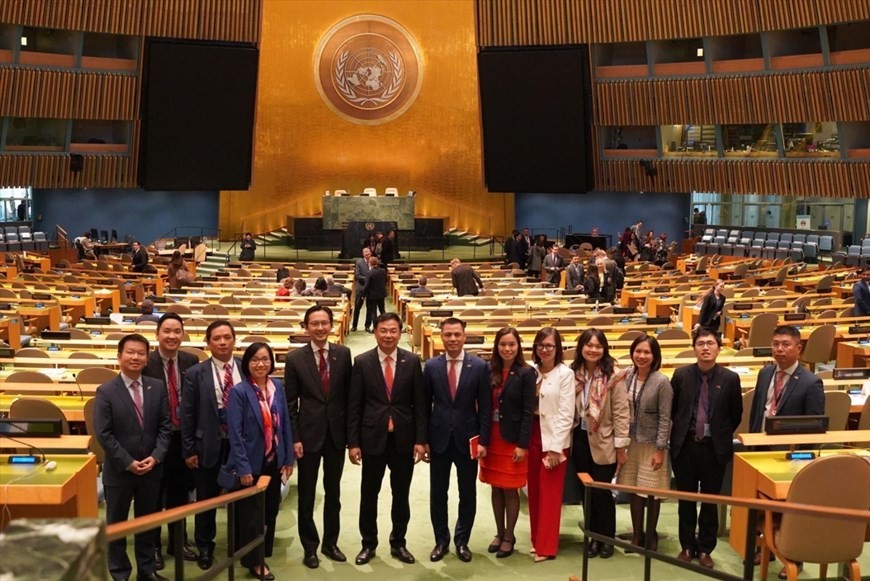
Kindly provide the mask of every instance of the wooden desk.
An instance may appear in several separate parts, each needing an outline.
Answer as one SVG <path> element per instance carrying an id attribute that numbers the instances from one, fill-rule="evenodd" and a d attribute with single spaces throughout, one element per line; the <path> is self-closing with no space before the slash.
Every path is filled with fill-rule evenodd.
<path id="1" fill-rule="evenodd" d="M 21 318 L 17 316 L 5 317 L 0 317 L 0 339 L 5 340 L 13 350 L 17 350 L 21 348 L 20 332 L 21 322 Z"/>
<path id="2" fill-rule="evenodd" d="M 57 462 L 58 466 L 53 472 L 46 472 L 44 464 L 36 465 L 10 465 L 7 460 L 9 456 L 2 455 L 0 459 L 0 504 L 8 508 L 9 513 L 0 510 L 0 528 L 5 527 L 8 518 L 94 518 L 98 517 L 97 490 L 97 471 L 96 458 L 92 455 L 51 455 L 46 458 Z"/>
<path id="3" fill-rule="evenodd" d="M 70 452 L 87 453 L 89 444 L 92 436 L 88 435 L 62 435 L 58 437 L 46 437 L 18 436 L 12 435 L 15 441 L 0 437 L 0 448 L 7 449 L 12 449 L 21 448 L 19 442 L 26 445 L 31 446 L 42 451 L 56 451 L 56 453 L 65 453 Z"/>
<path id="4" fill-rule="evenodd" d="M 8 414 L 12 403 L 20 397 L 37 397 L 52 402 L 60 408 L 68 422 L 84 422 L 84 406 L 94 397 L 90 396 L 81 397 L 77 395 L 73 396 L 60 396 L 48 394 L 14 394 L 4 390 L 5 387 L 0 389 L 0 414 Z"/>
<path id="5" fill-rule="evenodd" d="M 769 435 L 762 433 L 745 433 L 737 435 L 738 440 L 747 447 L 766 446 L 792 446 L 808 444 L 842 444 L 859 441 L 870 441 L 870 430 L 845 430 L 843 431 L 829 431 L 825 433 L 807 434 Z"/>
<path id="6" fill-rule="evenodd" d="M 866 367 L 870 364 L 870 344 L 865 344 L 855 341 L 843 341 L 837 344 L 836 351 L 836 355 L 837 367 L 845 368 Z"/>

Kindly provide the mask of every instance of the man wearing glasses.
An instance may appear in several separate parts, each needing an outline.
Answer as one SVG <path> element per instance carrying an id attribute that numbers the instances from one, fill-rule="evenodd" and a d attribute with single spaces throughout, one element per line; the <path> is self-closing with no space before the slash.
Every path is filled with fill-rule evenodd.
<path id="1" fill-rule="evenodd" d="M 672 378 L 673 396 L 672 428 L 670 446 L 677 491 L 719 495 L 726 467 L 733 455 L 733 432 L 740 423 L 743 411 L 741 390 L 739 376 L 734 372 L 718 365 L 716 361 L 721 347 L 720 339 L 713 330 L 701 326 L 694 335 L 693 344 L 697 363 L 676 369 Z M 702 503 L 699 513 L 695 502 L 679 501 L 678 516 L 681 551 L 676 558 L 689 563 L 696 557 L 701 566 L 713 569 L 714 563 L 711 554 L 717 544 L 718 514 L 716 505 Z"/>

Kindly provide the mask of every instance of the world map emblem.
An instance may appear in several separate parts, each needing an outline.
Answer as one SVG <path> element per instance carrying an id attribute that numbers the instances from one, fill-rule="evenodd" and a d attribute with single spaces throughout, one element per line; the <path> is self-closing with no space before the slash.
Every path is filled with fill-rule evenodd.
<path id="1" fill-rule="evenodd" d="M 341 117 L 353 123 L 373 125 L 385 123 L 397 118 L 410 108 L 419 92 L 422 79 L 422 56 L 418 45 L 408 31 L 395 21 L 378 15 L 358 15 L 340 21 L 324 35 L 317 48 L 314 65 L 317 89 L 327 106 Z"/>

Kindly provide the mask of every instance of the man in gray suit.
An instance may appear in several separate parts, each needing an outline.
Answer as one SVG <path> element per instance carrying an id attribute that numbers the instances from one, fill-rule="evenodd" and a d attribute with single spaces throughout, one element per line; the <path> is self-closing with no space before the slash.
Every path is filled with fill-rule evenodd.
<path id="1" fill-rule="evenodd" d="M 566 271 L 567 275 L 566 282 L 566 290 L 583 290 L 585 277 L 584 273 L 584 269 L 581 263 L 579 255 L 575 254 L 572 258 L 571 262 Z"/>
<path id="2" fill-rule="evenodd" d="M 483 290 L 484 286 L 480 277 L 470 265 L 463 265 L 458 258 L 451 259 L 451 272 L 452 283 L 458 296 L 465 296 L 470 295 L 475 296 L 479 294 L 479 290 Z"/>
<path id="3" fill-rule="evenodd" d="M 162 382 L 142 375 L 147 359 L 149 343 L 142 335 L 132 334 L 122 338 L 118 345 L 118 359 L 121 371 L 118 377 L 100 386 L 96 391 L 94 417 L 96 437 L 105 452 L 102 476 L 106 497 L 106 523 L 110 524 L 126 521 L 132 502 L 136 518 L 159 511 L 160 486 L 163 470 L 163 462 L 168 449 L 171 429 L 166 389 Z M 155 554 L 159 533 L 159 528 L 134 535 L 138 579 L 152 581 L 166 580 L 156 570 Z M 109 542 L 108 564 L 110 574 L 115 581 L 128 580 L 132 572 L 132 566 L 126 551 L 126 538 Z"/>
<path id="4" fill-rule="evenodd" d="M 357 331 L 358 323 L 362 308 L 365 302 L 364 291 L 365 284 L 369 270 L 369 260 L 372 254 L 369 247 L 362 248 L 362 257 L 356 261 L 354 272 L 354 288 L 355 294 L 353 320 L 351 331 Z"/>
<path id="5" fill-rule="evenodd" d="M 190 368 L 185 375 L 181 408 L 181 425 L 182 453 L 188 467 L 192 470 L 199 502 L 216 496 L 220 493 L 216 478 L 221 465 L 227 460 L 228 446 L 226 422 L 226 406 L 230 389 L 242 380 L 243 375 L 240 360 L 232 356 L 235 346 L 235 330 L 227 320 L 215 320 L 206 328 L 206 342 L 212 357 Z M 213 565 L 216 530 L 215 509 L 197 514 L 195 518 L 195 540 L 199 553 L 198 566 L 205 571 Z"/>
<path id="6" fill-rule="evenodd" d="M 557 245 L 553 244 L 548 255 L 544 259 L 543 264 L 546 274 L 546 280 L 558 288 L 561 282 L 561 273 L 564 269 L 564 260 L 559 254 Z"/>

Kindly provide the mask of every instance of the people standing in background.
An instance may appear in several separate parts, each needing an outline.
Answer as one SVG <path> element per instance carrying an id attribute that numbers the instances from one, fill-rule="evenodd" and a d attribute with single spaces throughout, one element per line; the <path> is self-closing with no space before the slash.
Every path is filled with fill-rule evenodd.
<path id="1" fill-rule="evenodd" d="M 245 262 L 250 262 L 255 260 L 256 243 L 253 238 L 251 232 L 245 232 L 244 238 L 241 242 L 241 250 L 239 256 L 239 260 Z"/>
<path id="2" fill-rule="evenodd" d="M 579 291 L 584 290 L 584 283 L 585 279 L 583 266 L 581 263 L 579 254 L 573 254 L 570 265 L 567 268 L 566 289 Z"/>
<path id="3" fill-rule="evenodd" d="M 853 285 L 852 292 L 855 299 L 854 314 L 855 317 L 870 316 L 870 265 L 866 265 L 860 272 L 861 279 Z"/>
<path id="4" fill-rule="evenodd" d="M 357 331 L 358 323 L 361 311 L 365 302 L 364 293 L 364 289 L 369 269 L 369 260 L 373 254 L 369 247 L 362 247 L 362 257 L 356 261 L 354 269 L 354 290 L 355 294 L 353 319 L 352 324 L 351 331 Z"/>
<path id="5" fill-rule="evenodd" d="M 526 485 L 528 474 L 528 462 L 527 458 L 537 400 L 535 389 L 536 373 L 524 360 L 520 335 L 516 329 L 507 326 L 496 333 L 491 360 L 492 421 L 490 438 L 486 456 L 480 460 L 480 480 L 492 486 L 492 506 L 496 524 L 496 535 L 487 550 L 498 558 L 505 558 L 513 553 L 516 541 L 515 528 L 520 510 L 519 489 Z"/>
<path id="6" fill-rule="evenodd" d="M 465 265 L 457 258 L 453 258 L 450 263 L 452 284 L 458 296 L 465 296 L 469 295 L 476 296 L 484 287 L 482 280 L 471 265 Z"/>
<path id="7" fill-rule="evenodd" d="M 551 284 L 557 287 L 559 287 L 561 283 L 561 275 L 564 268 L 564 260 L 559 253 L 559 245 L 553 244 L 548 255 L 544 258 L 543 267 L 546 273 L 546 280 Z"/>
<path id="8" fill-rule="evenodd" d="M 366 310 L 365 331 L 370 333 L 378 314 L 385 313 L 385 301 L 387 294 L 387 274 L 384 268 L 380 266 L 376 257 L 372 256 L 369 260 L 369 268 L 363 290 L 362 292 L 365 298 Z"/>
<path id="9" fill-rule="evenodd" d="M 379 257 L 382 266 L 386 271 L 395 258 L 395 232 L 391 229 L 381 240 L 381 251 Z"/>
<path id="10" fill-rule="evenodd" d="M 538 236 L 529 250 L 527 264 L 529 277 L 540 278 L 544 259 L 546 255 L 546 250 L 544 246 L 544 236 Z"/>
<path id="11" fill-rule="evenodd" d="M 723 280 L 717 280 L 711 287 L 700 296 L 696 304 L 700 309 L 698 321 L 693 327 L 693 331 L 697 331 L 701 327 L 706 327 L 718 334 L 721 324 L 721 318 L 726 300 L 724 293 L 725 283 Z"/>
<path id="12" fill-rule="evenodd" d="M 573 371 L 563 363 L 563 347 L 560 333 L 554 327 L 545 327 L 536 334 L 533 348 L 536 371 L 537 410 L 534 415 L 528 458 L 529 465 L 528 484 L 529 512 L 532 545 L 536 552 L 535 562 L 554 559 L 558 552 L 562 500 L 566 469 L 567 454 L 571 445 L 571 428 L 573 423 L 575 396 Z"/>
<path id="13" fill-rule="evenodd" d="M 588 473 L 595 481 L 610 482 L 618 470 L 627 460 L 627 448 L 629 444 L 629 405 L 625 384 L 625 374 L 616 367 L 616 362 L 610 354 L 607 339 L 603 332 L 594 328 L 588 328 L 579 337 L 574 361 L 571 366 L 576 392 L 572 454 L 576 471 Z M 589 494 L 591 506 L 584 506 L 586 526 L 590 531 L 615 538 L 615 499 L 609 490 L 593 489 Z M 612 557 L 614 550 L 613 545 L 605 542 L 587 540 L 586 555 L 591 558 L 600 556 L 603 560 Z"/>
<path id="14" fill-rule="evenodd" d="M 132 251 L 132 255 L 131 270 L 134 272 L 140 273 L 144 272 L 149 261 L 149 256 L 146 249 L 137 241 L 134 240 L 131 245 Z"/>

